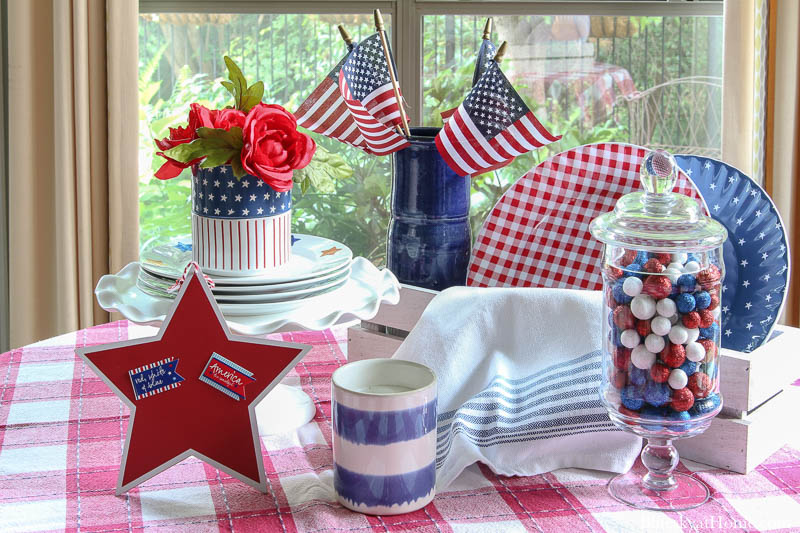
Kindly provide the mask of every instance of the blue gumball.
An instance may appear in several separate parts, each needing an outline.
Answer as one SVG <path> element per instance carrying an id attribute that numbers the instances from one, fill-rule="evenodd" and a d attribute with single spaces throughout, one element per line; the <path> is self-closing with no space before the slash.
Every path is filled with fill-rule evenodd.
<path id="1" fill-rule="evenodd" d="M 688 274 L 683 274 L 678 278 L 677 283 L 681 291 L 688 292 L 694 291 L 696 284 L 696 279 L 694 275 Z"/>
<path id="2" fill-rule="evenodd" d="M 648 405 L 641 409 L 640 413 L 643 418 L 660 421 L 667 418 L 667 410 L 663 407 L 655 407 Z M 642 422 L 640 426 L 651 431 L 660 431 L 664 429 L 664 425 Z"/>
<path id="3" fill-rule="evenodd" d="M 698 258 L 695 254 L 691 253 L 690 252 L 687 256 L 687 263 L 690 262 L 696 262 L 700 264 L 702 263 L 701 259 Z"/>
<path id="4" fill-rule="evenodd" d="M 609 340 L 614 346 L 619 347 L 624 347 L 621 341 L 621 332 L 619 328 L 618 329 L 614 324 L 609 331 Z"/>
<path id="5" fill-rule="evenodd" d="M 682 411 L 678 412 L 670 409 L 667 418 L 672 421 L 687 421 L 691 419 L 690 413 L 686 411 Z M 678 432 L 687 431 L 689 428 L 689 424 L 670 424 L 667 429 Z"/>
<path id="6" fill-rule="evenodd" d="M 636 386 L 643 386 L 646 382 L 649 375 L 649 371 L 630 365 L 628 377 L 630 383 Z"/>
<path id="7" fill-rule="evenodd" d="M 701 399 L 696 399 L 692 407 L 689 412 L 692 417 L 697 417 L 712 412 L 720 406 L 721 402 L 721 397 L 716 393 Z"/>
<path id="8" fill-rule="evenodd" d="M 622 388 L 621 397 L 622 404 L 627 408 L 633 410 L 639 410 L 644 404 L 644 400 L 641 391 L 638 387 L 628 385 L 623 390 Z"/>
<path id="9" fill-rule="evenodd" d="M 643 272 L 644 268 L 643 263 L 635 262 L 628 265 L 623 268 L 624 273 L 624 277 L 634 277 L 643 278 L 644 276 Z"/>
<path id="10" fill-rule="evenodd" d="M 701 310 L 708 308 L 711 302 L 711 298 L 710 294 L 706 291 L 699 291 L 694 294 L 695 303 L 696 305 L 696 309 Z"/>
<path id="11" fill-rule="evenodd" d="M 718 323 L 714 322 L 709 327 L 705 328 L 699 328 L 700 338 L 705 339 L 709 339 L 714 340 L 717 336 L 719 329 Z"/>
<path id="12" fill-rule="evenodd" d="M 645 385 L 644 396 L 645 401 L 652 406 L 656 407 L 660 407 L 666 404 L 670 398 L 670 387 L 665 383 L 658 383 L 650 381 Z"/>
<path id="13" fill-rule="evenodd" d="M 698 363 L 687 359 L 680 365 L 679 369 L 684 371 L 687 376 L 694 374 L 697 370 Z"/>
<path id="14" fill-rule="evenodd" d="M 694 310 L 696 305 L 695 298 L 689 293 L 682 293 L 677 296 L 675 300 L 677 308 L 679 312 L 685 314 L 690 312 Z"/>
<path id="15" fill-rule="evenodd" d="M 643 265 L 647 262 L 650 257 L 648 253 L 649 252 L 641 251 L 637 251 L 636 257 L 633 263 L 637 263 Z"/>
<path id="16" fill-rule="evenodd" d="M 624 279 L 620 277 L 614 284 L 612 288 L 612 295 L 614 299 L 617 303 L 621 305 L 630 303 L 632 301 L 632 297 L 628 296 L 623 290 Z"/>

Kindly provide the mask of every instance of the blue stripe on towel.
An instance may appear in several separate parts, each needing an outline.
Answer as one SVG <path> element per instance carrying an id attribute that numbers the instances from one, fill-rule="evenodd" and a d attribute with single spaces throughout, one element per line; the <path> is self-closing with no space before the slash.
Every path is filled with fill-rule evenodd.
<path id="1" fill-rule="evenodd" d="M 359 444 L 383 445 L 417 439 L 423 436 L 436 428 L 436 399 L 426 404 L 415 408 L 392 411 L 368 411 L 351 408 L 335 402 L 333 416 L 334 428 L 339 436 L 349 441 Z"/>
<path id="2" fill-rule="evenodd" d="M 435 484 L 436 466 L 434 462 L 419 470 L 400 475 L 382 476 L 360 474 L 334 464 L 334 488 L 339 495 L 357 505 L 378 506 L 388 506 L 405 504 L 426 496 L 433 490 Z"/>

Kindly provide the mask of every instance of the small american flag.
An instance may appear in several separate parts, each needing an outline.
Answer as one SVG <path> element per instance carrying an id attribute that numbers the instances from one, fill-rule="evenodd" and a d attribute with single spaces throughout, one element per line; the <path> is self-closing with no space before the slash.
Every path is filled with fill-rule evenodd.
<path id="1" fill-rule="evenodd" d="M 366 143 L 343 98 L 339 86 L 339 73 L 347 58 L 346 55 L 326 77 L 323 81 L 301 105 L 295 113 L 296 118 L 299 125 L 314 132 L 360 148 L 366 148 Z"/>
<path id="2" fill-rule="evenodd" d="M 458 174 L 464 176 L 473 176 L 505 166 L 517 156 L 560 139 L 546 130 L 526 105 L 494 61 L 490 61 L 483 75 L 464 101 L 451 116 L 435 139 L 438 150 L 449 166 Z"/>
<path id="3" fill-rule="evenodd" d="M 402 122 L 399 107 L 394 92 L 389 73 L 389 65 L 384 55 L 380 35 L 376 33 L 359 43 L 346 59 L 339 73 L 339 83 L 341 94 L 345 101 L 365 142 L 368 151 L 376 155 L 385 155 L 409 146 L 407 139 L 395 131 L 394 127 Z"/>
<path id="4" fill-rule="evenodd" d="M 489 63 L 494 57 L 498 49 L 490 39 L 483 39 L 477 56 L 475 68 L 473 76 L 472 87 L 474 87 L 478 82 L 481 76 L 487 68 Z M 453 108 L 448 110 L 441 112 L 441 118 L 445 121 L 451 117 L 458 108 Z"/>

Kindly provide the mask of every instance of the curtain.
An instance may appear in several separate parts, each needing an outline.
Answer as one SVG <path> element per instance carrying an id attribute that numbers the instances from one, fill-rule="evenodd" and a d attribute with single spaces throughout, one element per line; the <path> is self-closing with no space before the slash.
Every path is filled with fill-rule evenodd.
<path id="1" fill-rule="evenodd" d="M 138 121 L 137 50 L 137 2 L 130 0 L 28 0 L 8 2 L 9 82 L 9 206 L 10 345 L 14 347 L 107 321 L 109 316 L 96 303 L 93 290 L 100 276 L 117 270 L 138 256 L 137 129 Z"/>
<path id="2" fill-rule="evenodd" d="M 798 88 L 800 81 L 799 55 L 800 41 L 797 30 L 800 25 L 800 3 L 769 0 L 769 34 L 767 78 L 767 93 L 765 179 L 765 188 L 777 205 L 787 231 L 791 261 L 788 296 L 783 319 L 789 325 L 800 326 L 800 103 Z"/>

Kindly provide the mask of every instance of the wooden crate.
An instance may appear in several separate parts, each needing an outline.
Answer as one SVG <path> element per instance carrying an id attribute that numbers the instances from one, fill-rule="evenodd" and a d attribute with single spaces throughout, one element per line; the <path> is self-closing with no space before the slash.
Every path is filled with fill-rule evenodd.
<path id="1" fill-rule="evenodd" d="M 751 353 L 747 354 L 723 348 L 720 355 L 720 390 L 724 399 L 723 413 L 713 421 L 709 430 L 700 436 L 676 441 L 682 457 L 737 472 L 747 473 L 787 442 L 785 430 L 793 416 L 791 402 L 793 393 L 791 383 L 800 377 L 800 329 L 777 325 L 769 341 Z M 437 292 L 406 285 L 402 285 L 400 293 L 400 301 L 396 306 L 383 305 L 376 317 L 348 330 L 348 360 L 391 357 L 414 326 L 425 309 Z M 795 392 L 795 399 L 800 398 Z"/>

